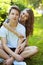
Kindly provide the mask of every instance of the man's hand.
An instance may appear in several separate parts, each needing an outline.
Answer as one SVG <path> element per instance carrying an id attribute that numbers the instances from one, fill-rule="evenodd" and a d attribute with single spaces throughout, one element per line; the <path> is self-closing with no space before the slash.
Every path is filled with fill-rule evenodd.
<path id="1" fill-rule="evenodd" d="M 8 59 L 3 62 L 3 65 L 12 65 L 12 64 L 14 60 L 12 57 Z"/>

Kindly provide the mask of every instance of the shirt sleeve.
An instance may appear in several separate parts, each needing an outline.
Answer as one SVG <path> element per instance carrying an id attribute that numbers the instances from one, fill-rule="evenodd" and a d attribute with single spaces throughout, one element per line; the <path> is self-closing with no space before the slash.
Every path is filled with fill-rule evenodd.
<path id="1" fill-rule="evenodd" d="M 3 25 L 0 29 L 0 37 L 6 37 L 7 30 L 6 29 Z"/>
<path id="2" fill-rule="evenodd" d="M 25 27 L 23 28 L 21 28 L 21 33 L 24 37 L 25 40 L 26 38 L 26 31 Z"/>
<path id="3" fill-rule="evenodd" d="M 26 30 L 24 26 L 23 25 L 19 25 L 19 33 L 23 35 L 26 40 Z"/>
<path id="4" fill-rule="evenodd" d="M 3 22 L 6 23 L 4 22 L 8 23 L 9 21 L 9 19 L 7 19 Z"/>

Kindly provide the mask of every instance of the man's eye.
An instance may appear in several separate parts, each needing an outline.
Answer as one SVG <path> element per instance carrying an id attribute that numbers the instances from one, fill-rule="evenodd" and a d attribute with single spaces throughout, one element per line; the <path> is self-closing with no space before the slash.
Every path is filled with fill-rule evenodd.
<path id="1" fill-rule="evenodd" d="M 14 13 L 11 14 L 14 15 Z"/>
<path id="2" fill-rule="evenodd" d="M 17 14 L 16 14 L 17 16 L 19 15 Z"/>

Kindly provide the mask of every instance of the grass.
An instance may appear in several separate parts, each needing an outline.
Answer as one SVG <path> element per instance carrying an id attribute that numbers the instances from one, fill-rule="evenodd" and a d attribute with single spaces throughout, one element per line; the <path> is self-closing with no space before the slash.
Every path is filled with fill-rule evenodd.
<path id="1" fill-rule="evenodd" d="M 30 37 L 29 42 L 31 44 L 28 44 L 33 46 L 34 45 L 38 47 L 39 51 L 35 56 L 31 57 L 31 60 L 27 59 L 27 61 L 26 59 L 27 65 L 43 65 L 43 16 L 37 16 L 35 17 L 34 30 L 33 35 L 34 36 Z"/>

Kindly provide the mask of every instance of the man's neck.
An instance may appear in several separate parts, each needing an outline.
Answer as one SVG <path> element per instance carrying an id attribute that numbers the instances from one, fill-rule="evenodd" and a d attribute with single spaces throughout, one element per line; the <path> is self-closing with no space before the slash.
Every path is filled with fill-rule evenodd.
<path id="1" fill-rule="evenodd" d="M 9 23 L 9 24 L 12 28 L 16 28 L 18 24 L 18 22 L 14 23 Z"/>

